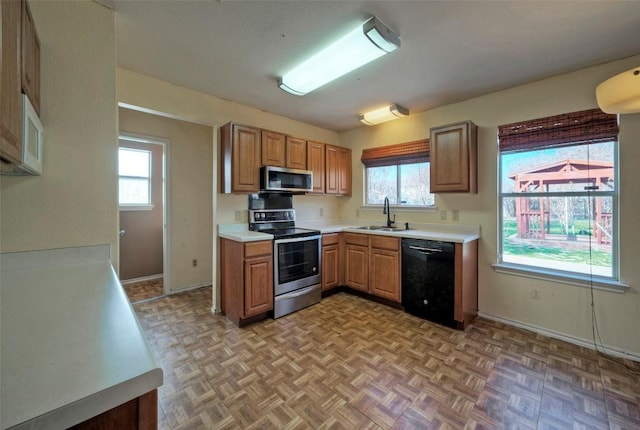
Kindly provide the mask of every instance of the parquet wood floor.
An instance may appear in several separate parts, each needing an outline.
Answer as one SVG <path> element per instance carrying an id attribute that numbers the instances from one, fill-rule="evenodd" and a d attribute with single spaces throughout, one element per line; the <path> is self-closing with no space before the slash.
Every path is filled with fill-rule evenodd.
<path id="1" fill-rule="evenodd" d="M 481 318 L 465 331 L 452 330 L 371 301 L 344 293 L 332 295 L 314 306 L 275 320 L 267 320 L 239 329 L 224 317 L 211 315 L 211 288 L 207 287 L 138 304 L 134 308 L 164 370 L 165 383 L 159 390 L 160 429 L 549 429 L 640 429 L 640 363 L 625 361 L 636 372 L 598 355 L 595 351 Z"/>
<path id="2" fill-rule="evenodd" d="M 159 297 L 164 294 L 163 285 L 163 279 L 156 279 L 154 280 L 137 282 L 130 284 L 124 286 L 124 289 L 131 303 L 136 303 L 141 301 Z"/>

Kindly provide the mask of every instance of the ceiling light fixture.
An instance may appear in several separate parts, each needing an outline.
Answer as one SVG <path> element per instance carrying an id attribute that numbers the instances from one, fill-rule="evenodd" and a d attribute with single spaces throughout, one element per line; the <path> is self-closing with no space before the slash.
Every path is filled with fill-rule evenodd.
<path id="1" fill-rule="evenodd" d="M 409 115 L 409 111 L 405 108 L 397 104 L 394 104 L 372 111 L 359 115 L 359 118 L 362 123 L 368 125 L 376 125 L 388 121 Z"/>
<path id="2" fill-rule="evenodd" d="M 346 35 L 308 59 L 278 79 L 278 86 L 285 91 L 295 95 L 304 95 L 325 84 L 385 54 L 393 51 L 400 47 L 400 38 L 388 28 L 377 18 L 374 16 Z"/>
<path id="3" fill-rule="evenodd" d="M 598 85 L 596 89 L 596 96 L 598 105 L 602 111 L 613 114 L 640 113 L 640 67 L 635 68 L 614 76 Z"/>

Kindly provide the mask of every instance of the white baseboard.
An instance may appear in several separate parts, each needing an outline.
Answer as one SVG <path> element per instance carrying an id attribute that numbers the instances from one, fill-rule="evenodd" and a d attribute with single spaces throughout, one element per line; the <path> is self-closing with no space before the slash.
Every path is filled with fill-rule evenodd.
<path id="1" fill-rule="evenodd" d="M 594 350 L 596 349 L 592 340 L 576 337 L 559 332 L 534 325 L 521 322 L 481 312 L 477 314 L 484 318 L 527 330 L 553 338 L 559 339 L 573 344 Z M 610 355 L 631 360 L 640 362 L 640 354 L 629 352 L 613 346 L 603 344 L 598 346 L 598 350 Z"/>
<path id="2" fill-rule="evenodd" d="M 162 279 L 164 275 L 162 274 L 155 274 L 157 275 L 153 275 L 142 277 L 125 280 L 121 280 L 121 283 L 123 286 L 139 282 L 151 281 L 159 279 Z"/>
<path id="3" fill-rule="evenodd" d="M 173 294 L 180 293 L 199 288 L 212 285 L 211 281 L 206 281 L 200 283 L 186 286 L 178 289 L 174 289 L 172 290 L 168 293 L 169 295 Z"/>

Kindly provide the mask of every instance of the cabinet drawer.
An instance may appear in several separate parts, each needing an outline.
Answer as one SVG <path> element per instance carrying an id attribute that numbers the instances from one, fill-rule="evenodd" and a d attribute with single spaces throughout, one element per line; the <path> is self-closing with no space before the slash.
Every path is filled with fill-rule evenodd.
<path id="1" fill-rule="evenodd" d="M 330 234 L 323 234 L 322 237 L 322 244 L 323 246 L 332 245 L 338 244 L 339 237 L 339 233 L 332 233 Z"/>
<path id="2" fill-rule="evenodd" d="M 244 247 L 244 254 L 245 258 L 248 258 L 256 256 L 264 255 L 268 255 L 272 253 L 272 241 L 260 241 L 258 242 L 254 242 L 246 243 Z"/>
<path id="3" fill-rule="evenodd" d="M 371 244 L 371 248 L 376 248 L 385 249 L 393 251 L 398 251 L 400 248 L 400 240 L 399 238 L 380 236 L 372 235 L 370 236 Z"/>
<path id="4" fill-rule="evenodd" d="M 364 246 L 368 246 L 369 240 L 369 235 L 350 233 L 344 233 L 345 243 L 347 244 L 351 244 Z"/>

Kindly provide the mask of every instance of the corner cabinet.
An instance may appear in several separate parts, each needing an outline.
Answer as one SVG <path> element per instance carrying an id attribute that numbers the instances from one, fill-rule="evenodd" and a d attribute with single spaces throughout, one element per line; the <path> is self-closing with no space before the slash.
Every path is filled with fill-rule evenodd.
<path id="1" fill-rule="evenodd" d="M 471 121 L 462 122 L 439 127 L 431 128 L 430 133 L 430 192 L 435 193 L 477 193 L 477 126 Z"/>
<path id="2" fill-rule="evenodd" d="M 383 236 L 349 233 L 344 233 L 345 265 L 345 286 L 397 303 L 401 303 L 401 281 L 400 248 L 400 238 Z"/>
<path id="3" fill-rule="evenodd" d="M 261 129 L 232 123 L 228 123 L 220 128 L 220 140 L 221 144 L 220 193 L 258 193 L 260 188 L 259 174 L 261 159 Z"/>
<path id="4" fill-rule="evenodd" d="M 267 312 L 273 309 L 273 248 L 272 241 L 262 241 L 242 243 L 220 238 L 221 299 L 222 309 L 227 318 L 239 326 L 258 318 L 265 317 Z"/>

